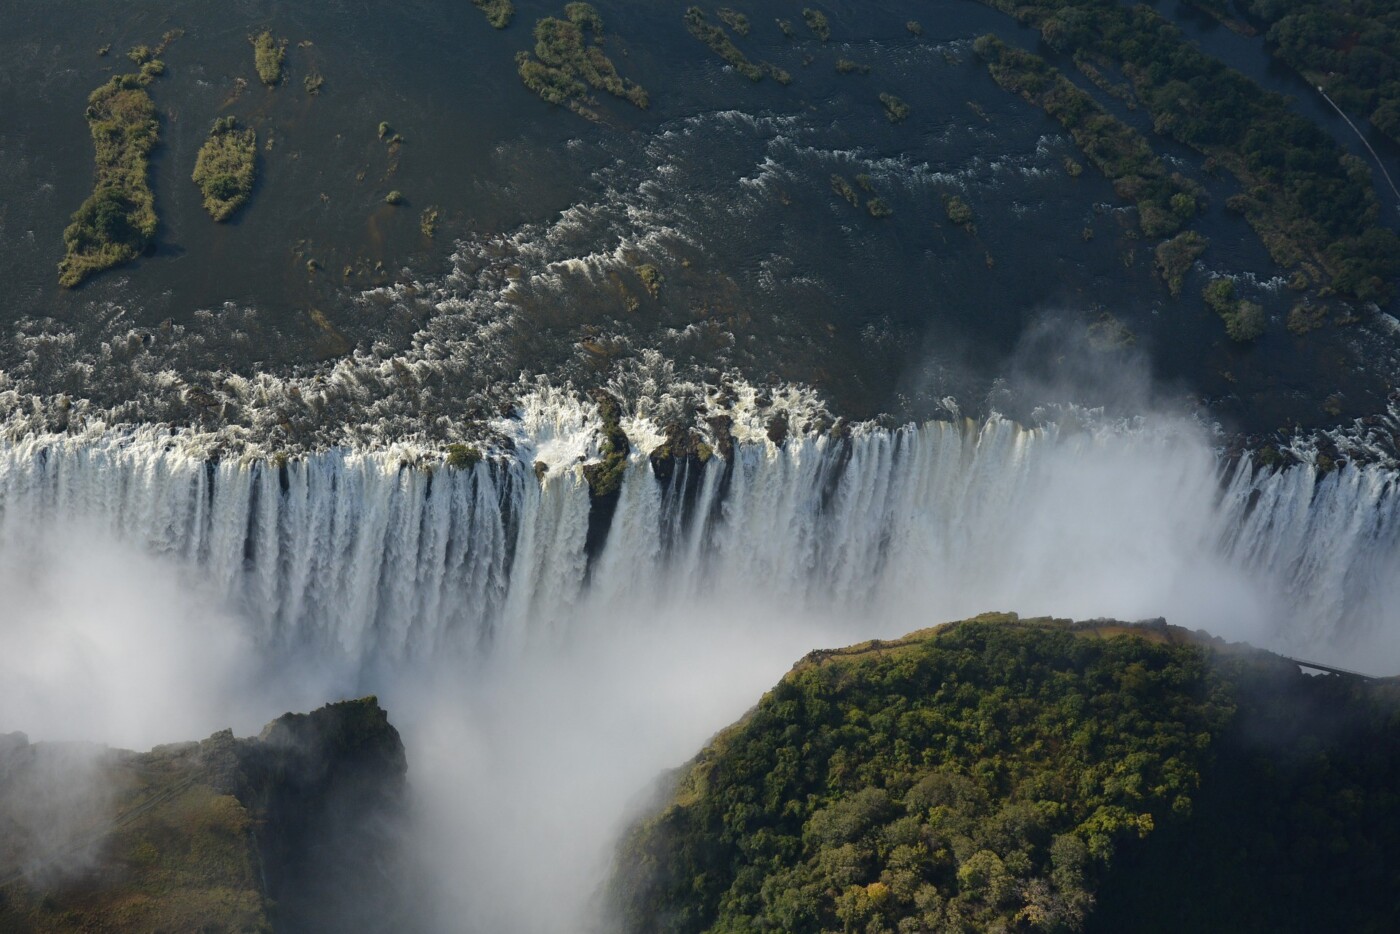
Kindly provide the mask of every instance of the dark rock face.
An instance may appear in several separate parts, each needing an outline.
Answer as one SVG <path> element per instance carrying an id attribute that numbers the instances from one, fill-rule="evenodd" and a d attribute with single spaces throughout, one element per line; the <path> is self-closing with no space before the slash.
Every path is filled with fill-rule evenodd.
<path id="1" fill-rule="evenodd" d="M 399 920 L 406 906 L 394 895 L 401 890 L 399 853 L 406 792 L 406 758 L 401 739 L 374 697 L 328 705 L 310 714 L 287 714 L 270 723 L 258 738 L 239 742 L 236 754 L 241 787 L 238 796 L 253 814 L 274 927 L 278 931 L 391 931 L 404 929 Z"/>
<path id="2" fill-rule="evenodd" d="M 401 739 L 374 697 L 366 697 L 276 719 L 257 738 L 237 739 L 226 729 L 201 742 L 162 746 L 141 754 L 79 744 L 29 743 L 23 734 L 0 735 L 0 932 L 286 931 L 406 931 L 407 898 L 400 840 L 406 814 L 406 759 Z"/>

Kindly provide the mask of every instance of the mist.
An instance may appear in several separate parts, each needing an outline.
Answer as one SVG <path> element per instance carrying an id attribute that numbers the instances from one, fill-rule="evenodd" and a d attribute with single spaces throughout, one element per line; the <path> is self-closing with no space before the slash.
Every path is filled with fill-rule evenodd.
<path id="1" fill-rule="evenodd" d="M 112 454 L 98 466 L 57 448 L 42 461 L 16 459 L 0 479 L 0 733 L 23 729 L 34 741 L 87 740 L 142 749 L 156 743 L 202 738 L 226 727 L 248 736 L 279 714 L 374 691 L 406 741 L 412 802 L 411 847 L 424 931 L 555 933 L 588 929 L 618 835 L 665 771 L 682 766 L 810 650 L 884 638 L 992 609 L 1075 618 L 1165 616 L 1172 623 L 1382 675 L 1400 669 L 1400 516 L 1394 471 L 1350 466 L 1319 479 L 1307 465 L 1279 475 L 1224 472 L 1205 429 L 1166 415 L 1120 425 L 1078 416 L 1034 433 L 998 419 L 856 434 L 845 453 L 812 438 L 792 438 L 784 449 L 741 444 L 726 488 L 708 479 L 699 487 L 691 530 L 665 540 L 668 505 L 641 452 L 629 467 L 607 545 L 584 582 L 587 487 L 562 463 L 538 483 L 529 467 L 437 473 L 432 482 L 394 457 L 325 455 L 289 467 L 289 492 L 276 493 L 277 476 L 225 462 L 215 472 L 160 450 Z M 121 490 L 102 523 L 83 519 L 104 489 Z M 83 495 L 44 497 L 49 484 Z"/>
<path id="2" fill-rule="evenodd" d="M 437 884 L 426 929 L 437 931 L 509 931 L 530 934 L 585 930 L 596 917 L 595 895 L 604 881 L 616 836 L 663 772 L 690 760 L 714 732 L 740 717 L 799 658 L 814 647 L 840 644 L 845 637 L 836 621 L 786 615 L 777 607 L 716 602 L 647 616 L 643 627 L 628 613 L 586 620 L 597 627 L 568 643 L 465 669 L 468 673 L 448 671 L 399 695 L 418 808 L 420 853 Z"/>

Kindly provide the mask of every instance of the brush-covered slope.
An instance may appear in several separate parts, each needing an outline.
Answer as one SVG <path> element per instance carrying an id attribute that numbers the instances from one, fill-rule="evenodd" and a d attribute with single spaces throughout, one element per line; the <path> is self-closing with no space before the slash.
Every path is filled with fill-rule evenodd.
<path id="1" fill-rule="evenodd" d="M 330 705 L 307 715 L 288 714 L 271 723 L 257 739 L 237 739 L 227 730 L 201 742 L 162 746 L 144 754 L 66 744 L 30 744 L 22 733 L 0 737 L 0 930 L 8 932 L 240 932 L 392 929 L 395 888 L 381 866 L 392 862 L 392 826 L 402 807 L 406 764 L 400 737 L 373 697 Z"/>
<path id="2" fill-rule="evenodd" d="M 748 714 L 669 780 L 664 802 L 623 839 L 608 895 L 618 929 L 630 932 L 845 932 L 1381 929 L 1398 914 L 1400 709 L 1394 685 L 1340 676 L 1309 677 L 1280 657 L 1158 624 L 1079 623 L 990 615 L 886 641 L 808 655 Z"/>

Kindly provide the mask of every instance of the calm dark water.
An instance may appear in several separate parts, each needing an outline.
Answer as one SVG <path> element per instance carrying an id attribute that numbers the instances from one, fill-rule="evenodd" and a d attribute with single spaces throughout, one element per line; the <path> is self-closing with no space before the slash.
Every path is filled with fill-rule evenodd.
<path id="1" fill-rule="evenodd" d="M 1152 274 L 1152 247 L 1096 171 L 1071 179 L 1063 160 L 1080 155 L 1054 122 L 996 86 L 970 51 L 971 39 L 989 30 L 1036 50 L 1036 36 L 973 1 L 827 3 L 832 42 L 813 41 L 788 3 L 741 3 L 754 25 L 739 47 L 792 73 L 791 87 L 745 81 L 685 33 L 681 4 L 600 3 L 613 61 L 652 94 L 649 111 L 604 99 L 597 125 L 542 102 L 522 87 L 512 62 L 537 17 L 558 13 L 563 4 L 519 2 L 516 23 L 498 32 L 466 0 L 372 3 L 4 3 L 0 51 L 0 327 L 49 341 L 6 340 L 0 365 L 27 374 L 33 388 L 118 400 L 137 391 L 74 363 L 133 328 L 163 347 L 170 367 L 189 373 L 306 372 L 353 351 L 386 359 L 436 353 L 427 337 L 468 340 L 481 362 L 462 378 L 494 383 L 532 372 L 585 385 L 606 380 L 617 362 L 654 349 L 699 379 L 737 370 L 755 381 L 813 383 L 845 414 L 926 415 L 951 394 L 968 410 L 994 405 L 1015 409 L 1072 391 L 1086 402 L 1123 400 L 1118 369 L 1150 375 L 1168 396 L 1207 401 L 1228 427 L 1251 431 L 1329 423 L 1322 399 L 1347 418 L 1383 409 L 1392 348 L 1363 328 L 1329 328 L 1300 341 L 1282 326 L 1293 298 L 1248 227 L 1222 210 L 1233 183 L 1201 175 L 1195 155 L 1154 138 L 1158 151 L 1207 185 L 1214 204 L 1197 225 L 1213 244 L 1177 301 Z M 91 148 L 82 114 L 86 95 L 115 71 L 130 70 L 122 53 L 173 28 L 185 32 L 164 54 L 168 72 L 150 87 L 163 121 L 152 177 L 161 223 L 157 252 L 68 293 L 54 281 L 66 219 L 91 189 Z M 227 113 L 259 131 L 259 181 L 251 203 L 228 225 L 210 221 L 188 176 L 211 119 Z M 1234 346 L 1198 295 L 1211 272 L 1239 275 L 1242 293 L 1265 304 L 1273 321 L 1253 347 Z M 247 36 L 266 27 L 289 40 L 285 83 L 271 92 L 257 83 Z M 1075 334 L 1107 312 L 1136 337 L 1129 356 L 1081 353 Z M 830 175 L 862 176 L 895 213 L 877 220 L 832 193 Z M 957 194 L 975 210 L 975 233 L 950 225 L 942 201 Z M 645 294 L 632 268 L 652 262 L 666 277 L 658 301 Z M 885 90 L 912 106 L 908 121 L 890 124 L 877 98 Z M 420 212 L 434 206 L 442 215 L 436 239 L 420 233 Z M 870 75 L 837 75 L 838 56 L 870 65 Z M 377 137 L 383 120 L 406 139 L 395 152 Z M 801 41 L 786 40 L 773 21 L 793 17 Z M 326 79 L 316 98 L 301 87 L 311 71 Z M 48 360 L 65 334 L 70 358 Z M 904 28 L 911 16 L 925 27 L 919 39 Z M 405 205 L 384 204 L 387 191 L 402 191 Z"/>

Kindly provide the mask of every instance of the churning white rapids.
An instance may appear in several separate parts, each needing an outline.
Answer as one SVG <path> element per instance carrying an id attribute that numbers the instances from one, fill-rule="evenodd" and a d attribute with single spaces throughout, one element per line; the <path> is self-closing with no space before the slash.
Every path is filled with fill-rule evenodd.
<path id="1" fill-rule="evenodd" d="M 590 499 L 579 461 L 596 451 L 595 427 L 567 413 L 524 421 L 516 456 L 453 470 L 396 452 L 330 451 L 287 461 L 207 459 L 155 429 L 10 442 L 0 452 L 0 730 L 141 744 L 254 725 L 271 715 L 343 694 L 376 690 L 404 732 L 422 817 L 417 854 L 436 869 L 424 921 L 433 930 L 579 931 L 622 816 L 660 770 L 680 764 L 810 649 L 891 635 L 992 609 L 1075 617 L 1157 617 L 1310 659 L 1386 674 L 1400 666 L 1400 478 L 1392 468 L 1348 466 L 1321 477 L 1307 464 L 1278 472 L 1223 465 L 1201 435 L 1183 424 L 1028 430 L 1002 419 L 854 431 L 849 440 L 794 435 L 781 447 L 751 436 L 686 483 L 659 483 L 641 444 L 632 456 L 604 547 L 587 555 Z"/>

